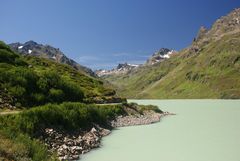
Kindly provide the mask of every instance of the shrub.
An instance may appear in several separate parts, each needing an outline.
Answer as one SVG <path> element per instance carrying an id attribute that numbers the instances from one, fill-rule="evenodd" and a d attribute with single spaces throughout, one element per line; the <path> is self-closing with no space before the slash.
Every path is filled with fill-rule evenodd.
<path id="1" fill-rule="evenodd" d="M 32 139 L 28 136 L 24 134 L 20 134 L 17 136 L 13 138 L 10 138 L 6 132 L 7 131 L 0 131 L 0 159 L 7 160 L 29 160 L 40 161 L 44 160 L 48 161 L 53 160 L 57 160 L 55 159 L 50 157 L 49 152 L 48 152 L 46 147 L 39 141 L 35 139 Z"/>
<path id="2" fill-rule="evenodd" d="M 68 82 L 63 82 L 61 88 L 64 91 L 65 95 L 65 100 L 67 101 L 78 102 L 76 101 L 80 102 L 83 101 L 84 95 L 84 94 L 80 87 L 79 87 L 75 84 L 70 82 L 66 83 Z"/>
<path id="3" fill-rule="evenodd" d="M 22 87 L 18 85 L 16 86 L 14 86 L 9 88 L 9 92 L 14 96 L 19 98 L 23 96 L 24 95 L 26 91 L 25 88 Z"/>
<path id="4" fill-rule="evenodd" d="M 51 88 L 49 91 L 49 99 L 53 102 L 62 102 L 64 99 L 64 92 L 62 90 L 58 89 Z"/>
<path id="5" fill-rule="evenodd" d="M 8 127 L 12 130 L 29 134 L 31 136 L 35 136 L 39 130 L 45 127 L 57 127 L 66 130 L 75 130 L 81 128 L 87 128 L 92 126 L 92 123 L 98 124 L 104 126 L 108 126 L 108 120 L 115 117 L 117 115 L 123 114 L 124 112 L 121 105 L 97 105 L 77 103 L 73 103 L 67 102 L 69 103 L 63 103 L 59 105 L 55 104 L 49 104 L 27 110 L 15 116 L 8 116 L 0 117 L 0 127 Z"/>
<path id="6" fill-rule="evenodd" d="M 32 96 L 32 98 L 36 104 L 44 104 L 46 100 L 46 98 L 44 94 L 40 93 L 33 93 Z"/>
<path id="7" fill-rule="evenodd" d="M 65 80 L 61 77 L 55 72 L 46 72 L 39 74 L 30 69 L 23 67 L 13 67 L 7 70 L 0 69 L 0 80 L 1 84 L 0 87 L 8 89 L 9 94 L 15 97 L 19 103 L 26 107 L 30 107 L 43 104 L 50 103 L 60 103 L 64 101 L 72 101 L 79 102 L 83 101 L 84 95 L 80 87 L 74 83 L 69 81 Z"/>

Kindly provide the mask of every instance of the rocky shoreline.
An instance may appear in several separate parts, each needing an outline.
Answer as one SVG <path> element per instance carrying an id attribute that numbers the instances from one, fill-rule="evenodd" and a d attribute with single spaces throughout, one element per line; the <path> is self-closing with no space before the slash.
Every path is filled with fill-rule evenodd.
<path id="1" fill-rule="evenodd" d="M 118 116 L 115 120 L 111 121 L 112 128 L 113 127 L 121 127 L 128 126 L 145 125 L 155 123 L 160 121 L 161 117 L 165 115 L 162 113 L 157 113 L 153 111 L 146 111 L 148 112 L 144 112 L 144 114 L 138 114 L 123 116 Z"/>
<path id="2" fill-rule="evenodd" d="M 88 152 L 92 149 L 100 147 L 100 142 L 102 137 L 109 135 L 112 132 L 108 129 L 103 128 L 97 125 L 93 125 L 93 127 L 88 131 L 82 131 L 76 132 L 73 134 L 68 133 L 58 130 L 51 128 L 46 128 L 43 135 L 41 139 L 46 145 L 51 152 L 57 152 L 57 157 L 61 160 L 78 160 L 80 159 L 80 155 L 84 154 Z M 144 125 L 159 122 L 162 116 L 170 115 L 171 114 L 167 112 L 161 113 L 157 113 L 153 111 L 147 111 L 142 114 L 138 114 L 122 116 L 118 116 L 115 120 L 110 121 L 110 125 L 114 128 L 119 127 L 139 125 Z"/>
<path id="3" fill-rule="evenodd" d="M 88 152 L 92 149 L 96 148 L 100 146 L 100 141 L 103 136 L 107 136 L 111 131 L 107 129 L 102 128 L 96 125 L 89 131 L 83 131 L 85 132 L 80 131 L 75 133 L 76 134 L 71 134 L 55 130 L 55 129 L 50 128 L 46 128 L 43 140 L 48 148 L 52 152 L 57 152 L 57 157 L 61 160 L 77 160 L 81 157 L 79 156 Z"/>

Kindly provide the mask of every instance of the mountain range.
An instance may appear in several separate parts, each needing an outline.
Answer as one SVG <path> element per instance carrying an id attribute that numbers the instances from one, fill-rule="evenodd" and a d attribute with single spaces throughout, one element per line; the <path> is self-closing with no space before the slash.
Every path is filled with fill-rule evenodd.
<path id="1" fill-rule="evenodd" d="M 100 77 L 102 77 L 108 75 L 113 75 L 126 74 L 132 71 L 132 70 L 136 70 L 140 67 L 146 66 L 150 66 L 163 61 L 169 58 L 173 55 L 177 54 L 177 51 L 168 49 L 169 48 L 162 48 L 156 52 L 148 59 L 147 60 L 144 64 L 130 64 L 126 62 L 122 64 L 120 62 L 116 68 L 109 70 L 99 69 L 101 70 L 96 70 L 95 73 Z"/>
<path id="2" fill-rule="evenodd" d="M 227 15 L 220 18 L 210 28 L 200 27 L 199 31 L 189 46 L 179 51 L 168 48 L 162 48 L 155 52 L 142 64 L 120 63 L 116 68 L 109 70 L 100 69 L 94 72 L 90 69 L 69 58 L 58 48 L 31 41 L 23 43 L 18 42 L 7 45 L 0 40 L 0 160 L 32 160 L 36 161 L 69 160 L 79 160 L 81 155 L 101 146 L 102 137 L 108 135 L 112 129 L 119 127 L 151 124 L 160 121 L 163 116 L 176 114 L 160 110 L 158 106 L 150 105 L 141 105 L 133 102 L 128 104 L 128 99 L 240 99 L 240 8 L 234 10 Z M 217 117 L 209 113 L 209 120 L 204 120 L 203 124 L 193 124 L 205 128 L 205 125 L 213 120 L 215 121 L 210 127 L 214 131 L 213 137 L 216 133 L 214 127 L 222 126 L 219 132 L 223 132 L 221 118 L 227 112 L 220 107 L 219 121 L 214 120 Z M 203 114 L 198 110 L 189 112 L 181 108 L 189 115 L 190 120 L 199 115 L 200 121 L 204 119 Z M 231 125 L 232 122 L 238 122 L 233 119 L 230 124 L 224 123 L 235 131 L 235 124 Z M 227 113 L 232 120 L 234 109 Z M 198 151 L 195 154 L 205 154 Z M 197 113 L 194 117 L 191 113 Z M 190 106 L 196 105 L 191 102 Z M 173 105 L 178 106 L 178 102 Z M 228 106 L 233 104 L 223 104 Z M 180 140 L 182 135 L 178 135 Z"/>
<path id="3" fill-rule="evenodd" d="M 214 23 L 210 29 L 202 26 L 196 36 L 192 41 L 191 45 L 180 51 L 176 51 L 168 48 L 162 48 L 154 53 L 144 64 L 133 64 L 125 63 L 119 64 L 116 68 L 109 70 L 105 70 L 101 69 L 94 72 L 90 69 L 81 65 L 69 58 L 60 50 L 49 45 L 45 45 L 39 44 L 33 41 L 29 41 L 24 43 L 15 43 L 9 44 L 12 50 L 25 56 L 33 56 L 41 58 L 46 58 L 57 63 L 66 64 L 87 75 L 93 77 L 99 77 L 109 86 L 115 88 L 118 96 L 129 98 L 214 98 L 240 98 L 240 22 L 240 9 L 238 8 L 227 15 L 220 18 Z"/>
<path id="4" fill-rule="evenodd" d="M 25 55 L 30 55 L 49 59 L 54 61 L 58 63 L 67 64 L 73 67 L 74 68 L 92 76 L 95 76 L 95 74 L 91 69 L 86 67 L 79 64 L 73 60 L 67 57 L 59 48 L 55 48 L 49 45 L 38 44 L 38 43 L 31 40 L 24 43 L 18 43 L 20 42 L 8 44 L 11 48 L 13 50 L 18 53 Z"/>
<path id="5" fill-rule="evenodd" d="M 121 96 L 129 98 L 164 98 L 162 99 L 171 98 L 171 99 L 178 98 L 240 98 L 240 8 L 237 8 L 227 15 L 220 18 L 213 24 L 211 28 L 201 27 L 197 35 L 193 40 L 192 44 L 179 52 L 172 51 L 168 49 L 162 49 L 147 60 L 145 64 L 132 68 L 128 68 L 127 72 L 106 72 L 103 74 L 96 73 L 105 80 L 109 82 L 117 89 L 117 93 Z"/>

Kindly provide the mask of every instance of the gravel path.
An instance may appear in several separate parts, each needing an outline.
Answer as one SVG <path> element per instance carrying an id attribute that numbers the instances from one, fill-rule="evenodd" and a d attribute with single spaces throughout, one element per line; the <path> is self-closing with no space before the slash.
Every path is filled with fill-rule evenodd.
<path id="1" fill-rule="evenodd" d="M 4 112 L 0 112 L 0 115 L 7 115 L 20 113 L 22 111 L 2 111 Z"/>

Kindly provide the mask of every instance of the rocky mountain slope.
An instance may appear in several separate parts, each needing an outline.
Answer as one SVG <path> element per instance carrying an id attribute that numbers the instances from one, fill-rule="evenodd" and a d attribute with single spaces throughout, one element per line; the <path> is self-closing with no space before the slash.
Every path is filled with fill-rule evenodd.
<path id="1" fill-rule="evenodd" d="M 115 68 L 110 70 L 106 70 L 100 69 L 101 70 L 96 70 L 95 73 L 100 77 L 107 75 L 120 74 L 125 74 L 130 71 L 140 66 L 137 64 L 131 64 L 125 63 L 123 64 L 117 64 L 119 65 Z"/>
<path id="2" fill-rule="evenodd" d="M 153 65 L 159 62 L 161 62 L 169 58 L 171 58 L 169 57 L 175 54 L 177 54 L 177 51 L 171 50 L 167 48 L 161 48 L 160 50 L 156 52 L 146 61 L 145 65 Z"/>
<path id="3" fill-rule="evenodd" d="M 92 75 L 90 76 L 95 76 L 95 73 L 90 69 L 86 67 L 79 64 L 73 60 L 67 57 L 59 48 L 55 48 L 49 45 L 47 45 L 39 44 L 33 41 L 29 41 L 24 43 L 23 44 L 18 42 L 16 43 L 9 44 L 9 45 L 13 51 L 14 49 L 14 51 L 24 55 L 31 55 L 52 60 L 56 62 L 69 65 L 78 70 L 83 71 L 87 74 Z"/>
<path id="4" fill-rule="evenodd" d="M 109 70 L 102 70 L 104 69 L 96 70 L 95 73 L 100 77 L 116 75 L 131 74 L 129 73 L 133 72 L 139 68 L 143 66 L 149 66 L 153 65 L 157 63 L 159 63 L 169 58 L 170 58 L 170 56 L 177 54 L 177 51 L 168 49 L 169 48 L 161 48 L 160 50 L 156 52 L 143 64 L 130 64 L 126 62 L 127 63 L 119 64 L 116 68 Z"/>
<path id="5" fill-rule="evenodd" d="M 173 54 L 170 58 L 162 62 L 151 65 L 140 66 L 138 69 L 128 73 L 119 75 L 109 75 L 103 76 L 103 78 L 113 84 L 117 89 L 117 93 L 128 98 L 240 98 L 240 8 L 234 10 L 226 16 L 222 17 L 215 22 L 209 30 L 205 27 L 201 27 L 197 35 L 190 46 L 184 49 L 177 54 Z"/>

